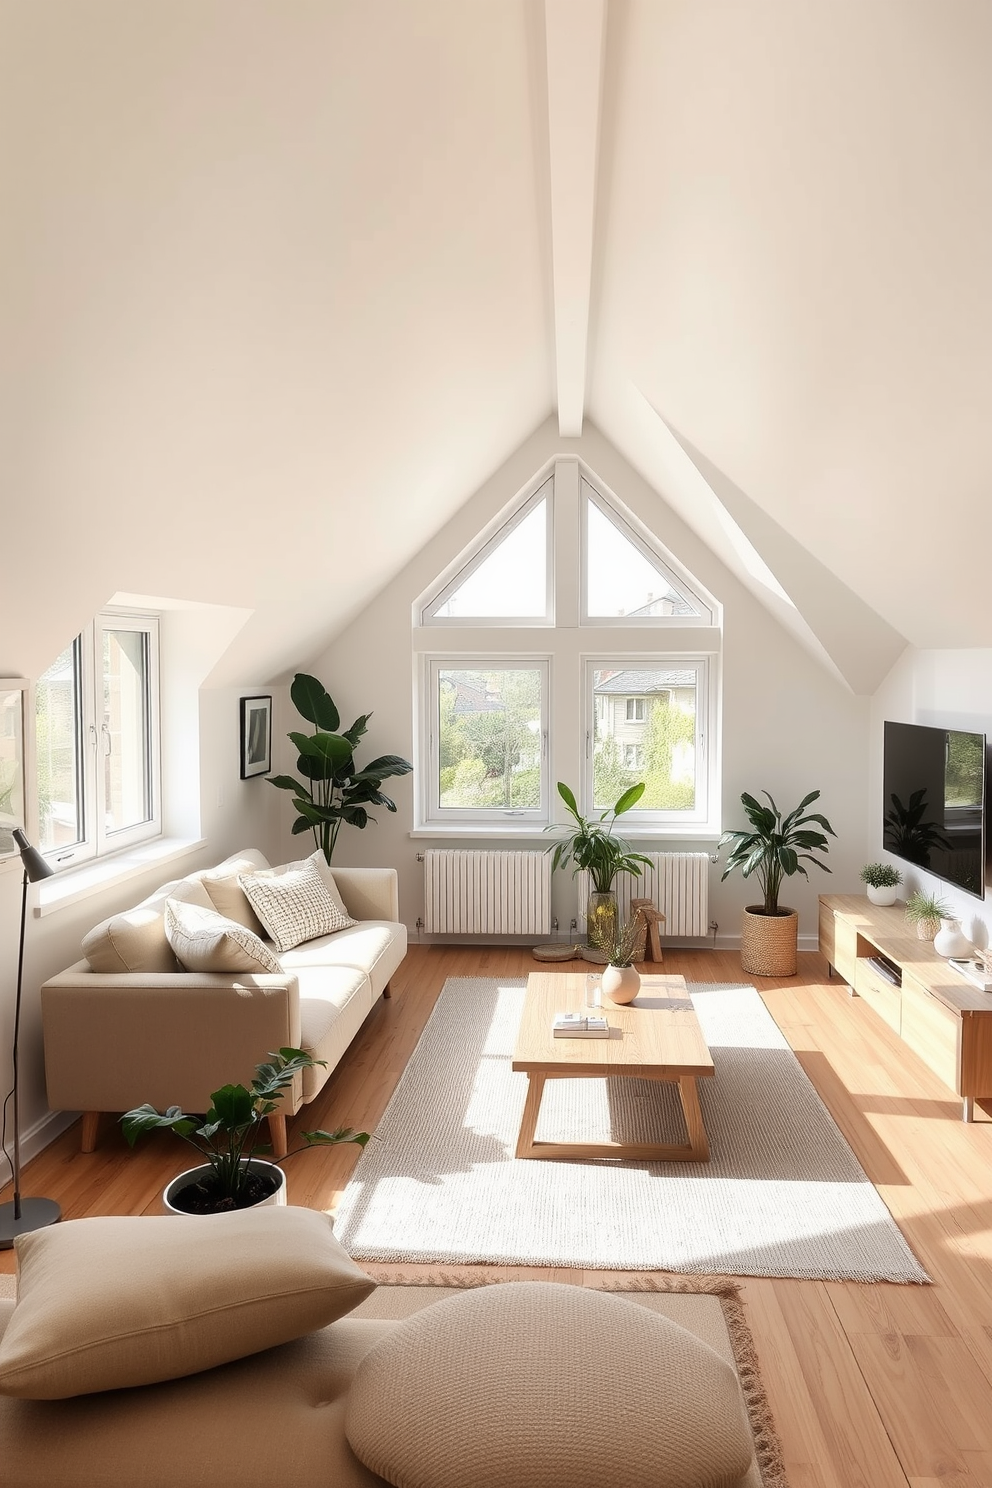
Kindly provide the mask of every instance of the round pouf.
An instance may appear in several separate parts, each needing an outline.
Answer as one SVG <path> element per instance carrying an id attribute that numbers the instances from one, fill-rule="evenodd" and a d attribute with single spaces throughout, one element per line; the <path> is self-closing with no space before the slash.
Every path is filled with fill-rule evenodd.
<path id="1" fill-rule="evenodd" d="M 433 1304 L 400 1323 L 362 1359 L 349 1392 L 345 1428 L 352 1450 L 367 1467 L 399 1488 L 539 1488 L 545 1484 L 589 1488 L 735 1488 L 752 1463 L 753 1446 L 734 1370 L 697 1336 L 634 1302 L 567 1284 L 524 1282 L 485 1287 Z"/>

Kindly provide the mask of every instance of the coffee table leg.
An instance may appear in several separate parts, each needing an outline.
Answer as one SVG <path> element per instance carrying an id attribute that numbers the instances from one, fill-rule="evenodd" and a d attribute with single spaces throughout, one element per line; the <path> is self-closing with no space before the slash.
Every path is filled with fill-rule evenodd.
<path id="1" fill-rule="evenodd" d="M 708 1161 L 710 1156 L 708 1142 L 703 1123 L 697 1088 L 697 1080 L 693 1077 L 681 1077 L 678 1082 L 680 1095 L 689 1142 L 689 1148 L 694 1159 L 701 1161 Z"/>
<path id="2" fill-rule="evenodd" d="M 518 1158 L 535 1156 L 534 1137 L 546 1077 L 542 1072 L 528 1071 L 528 1086 L 515 1155 Z"/>

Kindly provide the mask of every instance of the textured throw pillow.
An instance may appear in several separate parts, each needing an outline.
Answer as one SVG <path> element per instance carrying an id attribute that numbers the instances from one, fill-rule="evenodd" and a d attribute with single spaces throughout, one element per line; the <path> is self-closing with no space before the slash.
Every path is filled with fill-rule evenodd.
<path id="1" fill-rule="evenodd" d="M 343 1316 L 370 1294 L 376 1284 L 354 1264 L 334 1236 L 328 1216 L 308 1209 L 271 1207 L 203 1217 L 97 1218 L 70 1221 L 17 1238 L 18 1299 L 0 1346 L 0 1393 L 30 1399 L 55 1399 L 151 1383 L 192 1374 L 298 1338 Z"/>
<path id="2" fill-rule="evenodd" d="M 400 1323 L 363 1357 L 349 1393 L 344 1431 L 356 1455 L 371 1470 L 401 1488 L 529 1488 L 543 1483 L 595 1488 L 616 1480 L 619 1456 L 626 1488 L 736 1488 L 753 1460 L 753 1444 L 735 1371 L 713 1349 L 677 1324 L 630 1301 L 576 1286 L 531 1282 L 484 1287 L 430 1306 Z"/>
<path id="3" fill-rule="evenodd" d="M 240 883 L 250 903 L 278 951 L 286 951 L 306 941 L 347 928 L 355 923 L 332 899 L 323 878 L 311 858 L 277 868 L 240 875 Z"/>
<path id="4" fill-rule="evenodd" d="M 345 905 L 334 877 L 333 871 L 326 861 L 321 849 L 317 849 L 308 860 L 315 865 L 325 887 L 339 912 L 350 925 L 357 923 L 350 915 Z"/>
<path id="5" fill-rule="evenodd" d="M 168 941 L 182 967 L 188 971 L 224 973 L 282 973 L 282 967 L 273 953 L 259 937 L 243 926 L 221 916 L 214 910 L 169 898 L 165 907 L 165 930 Z"/>

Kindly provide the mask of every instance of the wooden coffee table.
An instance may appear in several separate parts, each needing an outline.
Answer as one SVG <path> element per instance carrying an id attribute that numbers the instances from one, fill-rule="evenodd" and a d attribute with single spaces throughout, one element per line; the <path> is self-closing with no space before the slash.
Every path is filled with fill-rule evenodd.
<path id="1" fill-rule="evenodd" d="M 515 1155 L 519 1158 L 588 1159 L 615 1158 L 674 1161 L 709 1161 L 709 1149 L 698 1098 L 697 1079 L 714 1076 L 714 1065 L 681 975 L 650 975 L 642 977 L 640 994 L 631 1006 L 614 1005 L 604 995 L 602 1011 L 611 1026 L 609 1039 L 554 1038 L 551 1023 L 556 1012 L 584 1010 L 587 973 L 537 973 L 529 975 L 521 1025 L 511 1069 L 527 1073 L 529 1082 Z M 579 1143 L 535 1141 L 535 1131 L 544 1087 L 548 1078 L 602 1078 L 624 1077 L 677 1083 L 689 1139 L 686 1145 L 615 1142 Z"/>

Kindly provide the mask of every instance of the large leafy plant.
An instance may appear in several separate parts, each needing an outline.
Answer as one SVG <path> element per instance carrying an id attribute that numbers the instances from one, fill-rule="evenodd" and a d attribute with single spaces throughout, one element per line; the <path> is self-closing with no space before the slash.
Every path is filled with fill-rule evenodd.
<path id="1" fill-rule="evenodd" d="M 382 755 L 359 769 L 353 754 L 365 733 L 370 715 L 361 715 L 349 728 L 339 733 L 340 719 L 338 709 L 322 684 L 309 674 L 296 674 L 291 689 L 291 700 L 303 719 L 315 727 L 311 734 L 293 731 L 287 735 L 299 752 L 297 768 L 303 780 L 286 775 L 273 776 L 269 782 L 277 788 L 293 792 L 297 816 L 292 828 L 294 835 L 310 831 L 329 865 L 343 821 L 362 829 L 372 820 L 368 806 L 382 806 L 395 813 L 396 803 L 379 789 L 384 779 L 409 773 L 413 766 L 399 755 Z"/>
<path id="2" fill-rule="evenodd" d="M 632 851 L 628 843 L 614 832 L 616 820 L 635 805 L 645 791 L 645 783 L 641 782 L 632 786 L 622 794 L 613 807 L 606 810 L 595 820 L 588 820 L 580 814 L 574 794 L 564 783 L 558 781 L 557 790 L 575 824 L 575 830 L 568 829 L 569 835 L 553 847 L 552 871 L 572 864 L 574 874 L 581 870 L 589 871 L 595 893 L 611 892 L 617 874 L 626 872 L 639 877 L 642 865 L 651 861 L 643 855 Z"/>
<path id="3" fill-rule="evenodd" d="M 738 867 L 746 879 L 756 873 L 765 899 L 760 913 L 775 915 L 780 913 L 778 900 L 783 878 L 798 873 L 809 879 L 803 862 L 811 862 L 828 873 L 830 869 L 814 854 L 830 851 L 825 834 L 836 835 L 826 818 L 818 813 L 805 814 L 806 808 L 819 798 L 821 792 L 815 791 L 804 797 L 797 808 L 784 818 L 770 795 L 763 791 L 770 805 L 765 806 L 747 792 L 740 797 L 752 829 L 726 831 L 721 838 L 719 846 L 732 845 L 721 881 Z"/>
<path id="4" fill-rule="evenodd" d="M 284 1093 L 298 1072 L 325 1063 L 298 1049 L 282 1048 L 257 1066 L 250 1088 L 240 1084 L 228 1084 L 210 1094 L 211 1108 L 203 1115 L 186 1114 L 176 1105 L 161 1113 L 149 1103 L 133 1109 L 121 1117 L 123 1133 L 132 1148 L 141 1134 L 154 1130 L 169 1129 L 195 1148 L 212 1169 L 210 1192 L 217 1209 L 245 1207 L 251 1174 L 246 1160 L 270 1150 L 259 1140 L 266 1118 L 277 1110 Z M 318 1130 L 300 1133 L 303 1145 L 286 1154 L 290 1156 L 309 1147 L 352 1142 L 364 1147 L 370 1134 L 342 1127 L 333 1132 Z"/>

